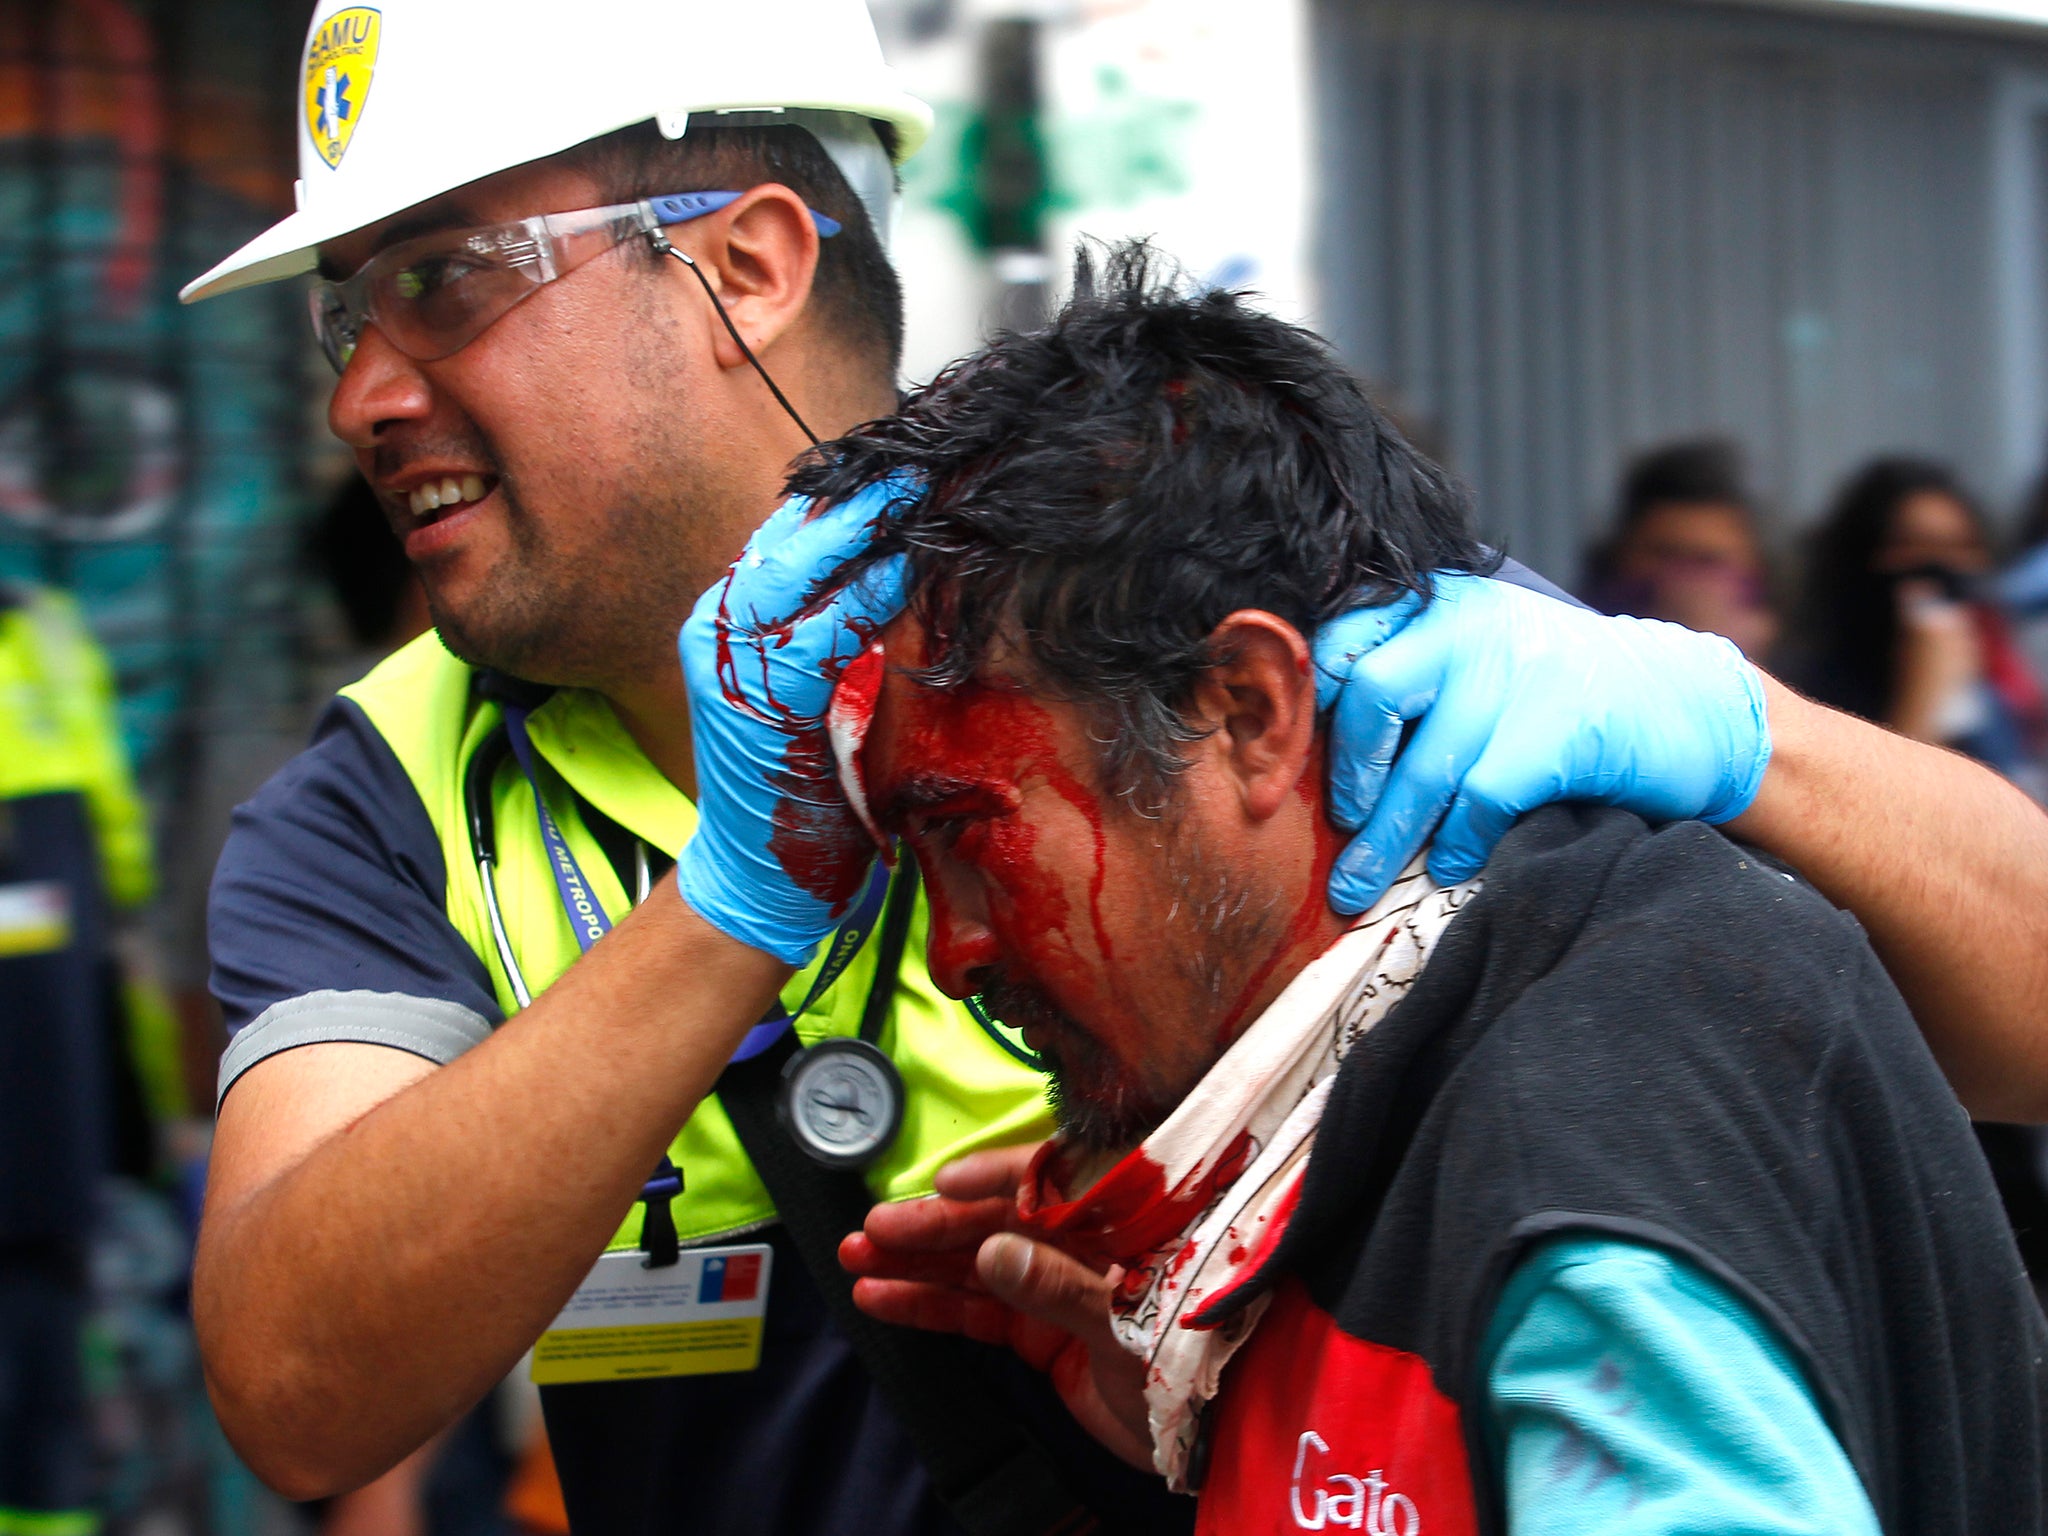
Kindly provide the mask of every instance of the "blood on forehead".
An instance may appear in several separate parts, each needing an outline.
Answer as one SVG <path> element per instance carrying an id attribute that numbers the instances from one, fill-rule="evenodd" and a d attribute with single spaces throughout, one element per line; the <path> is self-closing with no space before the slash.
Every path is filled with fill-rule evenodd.
<path id="1" fill-rule="evenodd" d="M 846 680 L 857 686 L 835 693 L 834 714 L 844 716 L 843 738 L 859 735 L 857 779 L 872 814 L 888 830 L 897 831 L 906 812 L 932 810 L 955 797 L 991 797 L 1014 806 L 1019 785 L 1028 777 L 1074 778 L 1059 758 L 1050 706 L 1014 679 L 996 675 L 942 690 L 915 676 L 931 656 L 925 626 L 908 612 L 883 629 L 873 671 Z M 857 722 L 851 717 L 864 710 L 867 719 Z"/>
<path id="2" fill-rule="evenodd" d="M 960 820 L 971 829 L 948 855 L 968 862 L 991 889 L 990 898 L 1025 928 L 1043 936 L 1064 935 L 1063 947 L 1076 956 L 1090 949 L 1105 963 L 1114 958 L 1114 946 L 1103 908 L 1107 871 L 1103 799 L 1085 771 L 1087 734 L 1074 707 L 1043 698 L 1016 677 L 997 674 L 944 690 L 924 684 L 914 675 L 929 656 L 927 633 L 915 613 L 905 613 L 883 630 L 885 672 L 860 760 L 868 800 L 883 830 L 902 833 L 914 812 Z M 1078 820 L 1086 862 L 1083 879 L 1092 945 L 1070 930 L 1072 871 L 1040 856 L 1049 818 L 1026 803 L 1037 795 L 1050 795 Z M 932 851 L 912 843 L 930 877 Z"/>

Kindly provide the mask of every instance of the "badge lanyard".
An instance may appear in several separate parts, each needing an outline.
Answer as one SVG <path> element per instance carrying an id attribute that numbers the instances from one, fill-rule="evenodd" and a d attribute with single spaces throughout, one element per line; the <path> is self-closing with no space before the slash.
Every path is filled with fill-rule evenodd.
<path id="1" fill-rule="evenodd" d="M 513 754 L 533 793 L 539 830 L 560 900 L 582 953 L 586 953 L 613 925 L 548 807 L 542 793 L 527 725 L 528 708 L 507 702 L 501 708 Z M 795 1010 L 775 1009 L 750 1029 L 731 1059 L 742 1062 L 768 1049 L 839 978 L 874 928 L 884 905 L 890 878 L 888 866 L 878 859 L 860 896 L 832 938 L 827 955 L 810 988 Z M 678 1246 L 670 1205 L 684 1187 L 682 1172 L 664 1152 L 654 1176 L 644 1184 L 641 1198 L 646 1207 L 642 1241 L 651 1268 L 675 1263 Z"/>

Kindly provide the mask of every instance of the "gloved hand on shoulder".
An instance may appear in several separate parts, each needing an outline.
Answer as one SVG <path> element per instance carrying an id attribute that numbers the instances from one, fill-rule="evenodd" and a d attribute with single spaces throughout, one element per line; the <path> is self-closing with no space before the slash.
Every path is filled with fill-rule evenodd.
<path id="1" fill-rule="evenodd" d="M 1330 809 L 1339 827 L 1360 831 L 1334 865 L 1331 905 L 1349 913 L 1369 908 L 1434 832 L 1428 872 L 1446 885 L 1472 877 L 1517 817 L 1550 802 L 1576 800 L 1618 805 L 1656 823 L 1692 818 L 1718 823 L 1740 814 L 1755 798 L 1771 753 L 1761 676 L 1731 641 L 1665 622 L 1601 615 L 1498 579 L 1443 573 L 1427 606 L 1410 596 L 1383 607 L 1356 610 L 1324 625 L 1315 637 L 1319 706 L 1330 710 Z M 1419 721 L 1404 747 L 1401 734 L 1407 721 Z"/>
<path id="2" fill-rule="evenodd" d="M 680 635 L 680 652 L 689 694 L 697 779 L 698 828 L 677 862 L 680 892 L 698 914 L 732 937 L 800 967 L 845 913 L 877 856 L 877 843 L 856 818 L 839 784 L 825 720 L 837 681 L 903 603 L 901 558 L 879 564 L 846 586 L 831 581 L 846 561 L 864 549 L 894 490 L 883 483 L 813 518 L 807 498 L 787 501 L 754 535 L 727 575 L 702 595 Z"/>

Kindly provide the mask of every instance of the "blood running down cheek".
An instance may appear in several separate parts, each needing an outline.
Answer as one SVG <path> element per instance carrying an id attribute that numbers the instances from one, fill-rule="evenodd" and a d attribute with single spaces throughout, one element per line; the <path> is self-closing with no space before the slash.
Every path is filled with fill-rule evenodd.
<path id="1" fill-rule="evenodd" d="M 1055 718 L 1053 707 L 1006 679 L 942 690 L 924 686 L 893 663 L 872 675 L 865 659 L 848 674 L 834 703 L 834 746 L 847 795 L 882 830 L 906 834 L 926 872 L 935 929 L 958 921 L 950 892 L 976 887 L 1005 970 L 1077 1001 L 1101 996 L 1119 951 L 1107 907 L 1109 858 L 1099 797 L 1061 755 L 1061 737 L 1080 734 Z"/>
<path id="2" fill-rule="evenodd" d="M 885 632 L 886 657 L 873 646 L 847 670 L 832 704 L 833 746 L 845 795 L 881 831 L 904 834 L 924 870 L 932 909 L 932 968 L 947 986 L 964 986 L 976 967 L 1037 993 L 1141 1073 L 1151 1056 L 1135 1036 L 1119 1050 L 1113 1038 L 1156 1011 L 1156 988 L 1146 990 L 1162 944 L 1215 942 L 1215 935 L 1169 933 L 1134 917 L 1131 905 L 1160 880 L 1155 848 L 1140 852 L 1135 845 L 1158 835 L 1154 823 L 1134 834 L 1104 825 L 1114 803 L 1093 781 L 1093 743 L 1088 724 L 1076 708 L 1046 700 L 1002 675 L 945 691 L 920 684 L 911 670 L 924 662 L 921 630 L 901 619 Z M 1296 784 L 1307 845 L 1290 845 L 1309 865 L 1296 893 L 1273 907 L 1216 965 L 1213 1028 L 1220 1044 L 1231 1042 L 1268 1000 L 1281 967 L 1314 956 L 1332 937 L 1324 882 L 1344 840 L 1324 814 L 1319 749 L 1315 767 Z M 1149 908 L 1181 907 L 1160 897 Z"/>

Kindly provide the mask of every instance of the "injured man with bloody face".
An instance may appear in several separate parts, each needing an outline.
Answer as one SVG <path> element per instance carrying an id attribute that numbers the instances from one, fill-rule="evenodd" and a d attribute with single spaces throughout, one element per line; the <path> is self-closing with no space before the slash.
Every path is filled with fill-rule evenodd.
<path id="1" fill-rule="evenodd" d="M 1226 295 L 1161 282 L 1143 249 L 1121 249 L 1044 331 L 1009 335 L 809 462 L 795 485 L 824 508 L 891 486 L 869 543 L 834 580 L 902 570 L 909 603 L 842 683 L 842 780 L 862 817 L 914 858 L 930 895 L 930 971 L 1044 1059 L 1061 1134 L 1033 1157 L 955 1177 L 935 1200 L 880 1208 L 842 1250 L 870 1312 L 1008 1341 L 1046 1368 L 1084 1424 L 1199 1499 L 1203 1530 L 1350 1529 L 1395 1536 L 1475 1532 L 2043 1532 L 2048 1334 L 1964 1117 L 1857 926 L 1789 872 L 1698 822 L 1657 827 L 1598 805 L 1551 807 L 1521 821 L 1477 880 L 1440 888 L 1417 863 L 1371 912 L 1340 917 L 1323 895 L 1335 849 L 1310 638 L 1321 621 L 1362 601 L 1443 602 L 1489 569 L 1452 481 L 1409 446 L 1317 340 Z"/>

